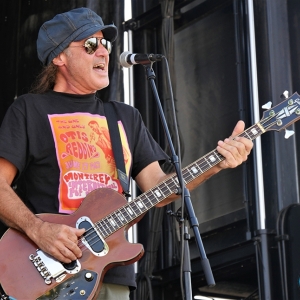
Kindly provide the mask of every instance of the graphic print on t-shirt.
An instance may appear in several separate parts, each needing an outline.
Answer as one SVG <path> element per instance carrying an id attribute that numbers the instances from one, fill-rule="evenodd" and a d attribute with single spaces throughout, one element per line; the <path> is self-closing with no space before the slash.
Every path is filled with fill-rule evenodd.
<path id="1" fill-rule="evenodd" d="M 106 118 L 102 116 L 85 113 L 75 113 L 71 114 L 48 115 L 56 148 L 56 154 L 58 163 L 60 170 L 60 176 L 58 196 L 60 213 L 71 213 L 75 211 L 88 193 L 95 189 L 104 187 L 113 189 L 120 192 L 122 191 L 121 185 L 117 179 L 116 167 L 111 144 Z M 131 164 L 131 156 L 127 139 L 122 123 L 118 122 L 122 144 L 126 171 L 127 175 Z"/>

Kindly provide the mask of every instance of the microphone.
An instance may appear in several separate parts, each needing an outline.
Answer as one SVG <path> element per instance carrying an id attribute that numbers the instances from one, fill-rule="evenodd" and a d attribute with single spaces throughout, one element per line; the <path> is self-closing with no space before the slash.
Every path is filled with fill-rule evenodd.
<path id="1" fill-rule="evenodd" d="M 131 53 L 127 51 L 125 52 L 123 52 L 120 56 L 120 64 L 124 67 L 128 68 L 136 64 L 140 64 L 144 65 L 152 63 L 157 61 L 161 61 L 161 60 L 163 57 L 163 55 L 159 54 L 149 54 Z"/>

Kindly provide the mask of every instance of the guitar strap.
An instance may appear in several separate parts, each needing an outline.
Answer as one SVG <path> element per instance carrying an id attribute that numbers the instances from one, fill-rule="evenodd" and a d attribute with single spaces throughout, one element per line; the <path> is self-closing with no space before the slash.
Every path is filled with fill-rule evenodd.
<path id="1" fill-rule="evenodd" d="M 13 299 L 7 295 L 4 291 L 0 283 L 0 300 L 6 300 Z"/>
<path id="2" fill-rule="evenodd" d="M 129 192 L 129 182 L 128 178 L 126 174 L 124 158 L 121 140 L 116 113 L 112 102 L 108 101 L 109 102 L 104 102 L 104 108 L 107 121 L 111 140 L 113 153 L 115 160 L 117 171 L 117 175 L 123 189 L 123 193 L 126 197 L 126 198 L 131 196 Z"/>

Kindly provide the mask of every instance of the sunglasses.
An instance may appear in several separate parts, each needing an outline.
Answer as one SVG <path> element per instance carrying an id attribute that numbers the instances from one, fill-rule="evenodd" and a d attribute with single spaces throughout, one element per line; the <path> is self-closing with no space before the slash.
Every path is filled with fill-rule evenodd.
<path id="1" fill-rule="evenodd" d="M 92 37 L 88 39 L 87 39 L 82 46 L 85 47 L 85 50 L 87 54 L 93 54 L 98 48 L 100 44 L 105 47 L 109 54 L 110 54 L 112 50 L 112 43 L 106 39 L 104 38 Z"/>

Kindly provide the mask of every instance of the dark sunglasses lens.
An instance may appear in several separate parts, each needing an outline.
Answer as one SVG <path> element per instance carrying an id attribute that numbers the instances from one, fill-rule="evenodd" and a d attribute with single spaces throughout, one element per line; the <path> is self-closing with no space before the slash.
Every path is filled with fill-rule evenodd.
<path id="1" fill-rule="evenodd" d="M 109 54 L 111 53 L 112 47 L 112 46 L 111 42 L 103 38 L 100 40 L 100 41 L 102 45 L 106 48 Z"/>
<path id="2" fill-rule="evenodd" d="M 97 50 L 98 46 L 98 42 L 97 38 L 89 38 L 89 39 L 85 41 L 84 48 L 85 46 L 86 51 L 88 54 L 92 54 Z"/>
<path id="3" fill-rule="evenodd" d="M 107 50 L 109 54 L 111 53 L 111 49 L 112 47 L 111 42 L 103 38 L 100 39 L 96 38 L 91 38 L 87 40 L 86 40 L 84 45 L 87 53 L 90 54 L 92 54 L 97 50 L 98 46 L 98 40 L 100 40 L 100 42 Z"/>

